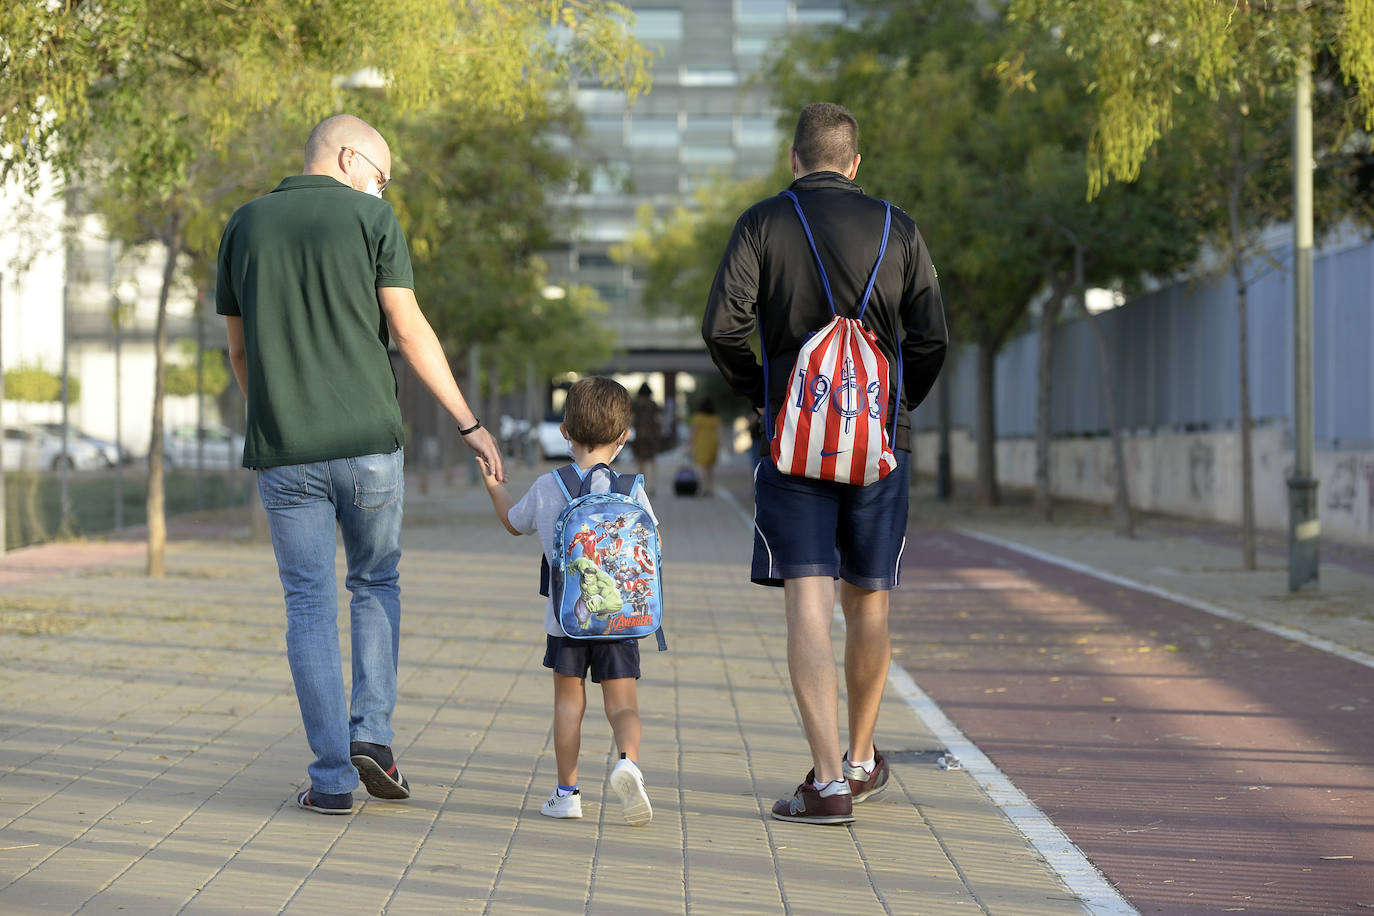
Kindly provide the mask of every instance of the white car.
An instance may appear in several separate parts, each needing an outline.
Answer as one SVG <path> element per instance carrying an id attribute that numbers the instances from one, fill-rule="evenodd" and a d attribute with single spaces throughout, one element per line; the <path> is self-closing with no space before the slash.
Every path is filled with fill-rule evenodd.
<path id="1" fill-rule="evenodd" d="M 537 426 L 535 435 L 541 455 L 546 460 L 563 460 L 571 457 L 570 446 L 567 440 L 563 436 L 560 430 L 563 419 L 562 414 L 548 414 Z M 635 433 L 632 427 L 627 442 L 634 442 Z"/>
<path id="2" fill-rule="evenodd" d="M 116 443 L 92 436 L 75 427 L 69 426 L 67 432 L 69 442 L 73 440 L 80 440 L 88 443 L 100 452 L 106 466 L 111 468 L 122 462 L 127 462 L 128 457 Z M 59 440 L 62 436 L 62 423 L 46 423 L 41 425 L 42 429 L 51 436 Z"/>
<path id="3" fill-rule="evenodd" d="M 535 434 L 542 457 L 546 460 L 558 460 L 570 458 L 569 444 L 560 431 L 563 418 L 561 414 L 548 414 L 538 425 Z"/>
<path id="4" fill-rule="evenodd" d="M 202 468 L 222 470 L 241 467 L 245 438 L 222 425 L 212 424 L 204 427 L 203 450 L 200 455 Z M 196 425 L 182 425 L 167 430 L 164 435 L 164 462 L 168 468 L 179 468 L 194 469 L 198 467 L 197 430 Z"/>
<path id="5" fill-rule="evenodd" d="M 4 433 L 3 470 L 57 470 L 61 468 L 80 470 L 86 470 L 106 467 L 105 457 L 99 449 L 81 438 L 69 437 L 66 451 L 63 450 L 61 437 L 52 435 L 41 428 L 28 427 L 24 428 L 5 428 Z"/>

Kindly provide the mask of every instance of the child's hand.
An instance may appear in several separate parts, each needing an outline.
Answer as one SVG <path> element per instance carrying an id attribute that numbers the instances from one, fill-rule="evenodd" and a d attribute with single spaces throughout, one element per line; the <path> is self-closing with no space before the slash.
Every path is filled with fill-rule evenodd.
<path id="1" fill-rule="evenodd" d="M 475 456 L 474 459 L 477 463 L 485 484 L 488 488 L 501 485 L 501 481 L 494 475 L 490 466 L 486 460 L 481 456 Z"/>

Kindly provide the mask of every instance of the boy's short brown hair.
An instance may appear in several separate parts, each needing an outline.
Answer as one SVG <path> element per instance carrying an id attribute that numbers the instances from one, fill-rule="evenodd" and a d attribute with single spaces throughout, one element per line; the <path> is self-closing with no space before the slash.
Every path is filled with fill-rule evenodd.
<path id="1" fill-rule="evenodd" d="M 613 443 L 630 427 L 632 420 L 632 402 L 629 393 L 622 385 L 610 378 L 595 376 L 579 380 L 568 392 L 565 403 L 564 423 L 568 437 L 580 445 L 594 447 Z"/>

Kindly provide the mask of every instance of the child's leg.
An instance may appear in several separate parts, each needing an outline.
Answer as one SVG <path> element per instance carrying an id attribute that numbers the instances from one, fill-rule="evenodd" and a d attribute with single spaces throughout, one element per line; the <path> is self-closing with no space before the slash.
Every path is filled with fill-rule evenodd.
<path id="1" fill-rule="evenodd" d="M 638 764 L 641 735 L 641 721 L 638 710 L 636 680 L 633 676 L 603 680 L 601 684 L 605 711 L 619 751 Z"/>
<path id="2" fill-rule="evenodd" d="M 585 711 L 586 701 L 584 679 L 554 672 L 554 742 L 559 784 L 567 786 L 577 785 L 581 724 Z"/>

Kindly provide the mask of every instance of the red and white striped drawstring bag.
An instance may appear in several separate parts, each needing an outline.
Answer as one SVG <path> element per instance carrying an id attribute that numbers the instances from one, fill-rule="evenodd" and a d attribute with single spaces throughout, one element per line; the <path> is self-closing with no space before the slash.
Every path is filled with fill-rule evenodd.
<path id="1" fill-rule="evenodd" d="M 897 466 L 891 443 L 895 436 L 896 414 L 894 410 L 890 434 L 886 422 L 889 398 L 889 363 L 879 347 L 876 335 L 861 324 L 888 241 L 891 222 L 891 205 L 884 200 L 885 219 L 879 251 L 855 318 L 838 316 L 827 276 L 809 226 L 795 193 L 783 191 L 797 210 L 815 259 L 833 319 L 807 340 L 797 356 L 789 382 L 786 400 L 777 414 L 771 444 L 771 456 L 778 469 L 786 474 L 855 485 L 867 485 L 883 478 Z M 902 364 L 898 359 L 898 391 Z"/>

